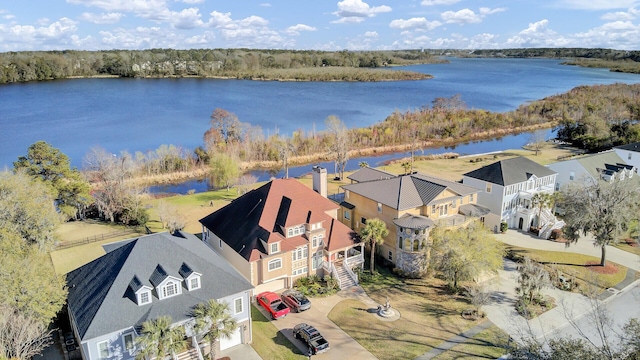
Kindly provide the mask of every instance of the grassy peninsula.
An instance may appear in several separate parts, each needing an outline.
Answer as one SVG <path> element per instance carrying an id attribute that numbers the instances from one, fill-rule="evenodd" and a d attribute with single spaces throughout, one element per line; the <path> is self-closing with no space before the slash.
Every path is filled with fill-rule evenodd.
<path id="1" fill-rule="evenodd" d="M 148 50 L 70 51 L 49 51 L 0 53 L 0 84 L 20 82 L 89 77 L 124 77 L 165 78 L 188 77 L 294 81 L 368 81 L 417 80 L 429 78 L 427 74 L 405 71 L 390 71 L 389 67 L 406 65 L 447 62 L 438 57 L 420 50 L 362 51 L 271 50 L 247 49 L 195 49 L 185 50 L 163 49 L 152 49 Z"/>

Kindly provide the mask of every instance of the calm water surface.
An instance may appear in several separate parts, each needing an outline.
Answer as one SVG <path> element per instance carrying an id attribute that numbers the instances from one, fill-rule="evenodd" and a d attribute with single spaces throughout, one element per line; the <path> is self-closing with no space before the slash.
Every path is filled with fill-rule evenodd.
<path id="1" fill-rule="evenodd" d="M 202 144 L 202 137 L 209 125 L 209 115 L 217 106 L 236 113 L 241 121 L 261 126 L 267 135 L 277 132 L 288 134 L 297 129 L 322 130 L 326 116 L 337 115 L 350 127 L 362 127 L 381 121 L 395 110 L 407 111 L 431 104 L 434 98 L 459 94 L 469 107 L 498 111 L 513 110 L 523 103 L 566 91 L 576 86 L 619 82 L 630 83 L 640 82 L 640 75 L 616 73 L 601 69 L 589 69 L 559 65 L 559 60 L 537 59 L 452 59 L 450 64 L 412 66 L 407 69 L 433 74 L 435 79 L 419 81 L 363 83 L 331 82 L 324 83 L 304 82 L 271 82 L 207 79 L 93 79 L 63 80 L 0 86 L 0 168 L 11 165 L 20 155 L 24 155 L 29 145 L 39 140 L 47 141 L 69 156 L 75 166 L 81 167 L 83 157 L 93 146 L 100 146 L 114 153 L 154 150 L 163 144 L 173 144 L 192 149 Z"/>

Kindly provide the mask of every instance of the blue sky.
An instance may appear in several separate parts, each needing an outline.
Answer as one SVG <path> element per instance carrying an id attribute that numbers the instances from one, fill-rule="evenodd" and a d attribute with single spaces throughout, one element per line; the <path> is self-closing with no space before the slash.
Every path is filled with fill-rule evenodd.
<path id="1" fill-rule="evenodd" d="M 640 39 L 640 0 L 345 0 L 341 1 L 311 0 L 224 0 L 0 0 L 0 51 L 81 49 L 85 50 L 169 48 L 263 48 L 335 50 L 375 50 L 420 48 L 435 49 L 453 48 L 458 49 L 540 47 L 599 47 L 632 50 L 639 50 Z"/>

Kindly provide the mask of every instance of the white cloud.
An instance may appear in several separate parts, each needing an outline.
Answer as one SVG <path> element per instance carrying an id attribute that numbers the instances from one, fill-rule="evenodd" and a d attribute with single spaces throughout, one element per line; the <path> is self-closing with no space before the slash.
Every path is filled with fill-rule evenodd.
<path id="1" fill-rule="evenodd" d="M 630 8 L 625 12 L 621 12 L 607 13 L 605 14 L 600 18 L 606 21 L 628 21 L 636 19 L 640 13 L 640 11 L 639 11 L 634 8 Z"/>
<path id="2" fill-rule="evenodd" d="M 317 28 L 308 25 L 302 24 L 297 24 L 293 26 L 291 26 L 285 30 L 286 33 L 290 35 L 298 35 L 303 31 L 317 31 Z"/>
<path id="3" fill-rule="evenodd" d="M 559 34 L 548 27 L 549 22 L 546 18 L 534 23 L 530 23 L 528 27 L 506 41 L 503 47 L 555 47 L 578 46 L 585 46 L 583 45 L 573 45 L 571 38 L 568 38 Z"/>
<path id="4" fill-rule="evenodd" d="M 75 40 L 79 39 L 75 34 L 77 30 L 77 23 L 69 18 L 64 17 L 46 26 L 19 25 L 8 26 L 0 23 L 0 49 L 7 50 L 32 50 L 65 49 L 73 47 Z"/>
<path id="5" fill-rule="evenodd" d="M 421 3 L 421 5 L 425 6 L 444 5 L 451 5 L 457 3 L 462 0 L 423 0 Z"/>
<path id="6" fill-rule="evenodd" d="M 167 19 L 173 27 L 180 29 L 190 29 L 203 26 L 204 23 L 201 19 L 201 15 L 198 8 L 188 8 L 183 10 L 179 12 L 170 11 Z"/>
<path id="7" fill-rule="evenodd" d="M 205 0 L 176 0 L 174 1 L 179 1 L 188 4 L 197 4 L 204 3 Z"/>
<path id="8" fill-rule="evenodd" d="M 246 18 L 238 20 L 233 20 L 230 13 L 222 13 L 215 11 L 209 13 L 211 17 L 207 24 L 210 27 L 219 30 L 222 37 L 233 44 L 229 46 L 244 47 L 276 47 L 280 48 L 293 46 L 293 40 L 283 38 L 279 33 L 269 28 L 267 19 L 257 16 L 250 16 Z"/>
<path id="9" fill-rule="evenodd" d="M 379 34 L 375 31 L 368 31 L 364 33 L 364 36 L 370 38 L 375 38 L 379 37 Z"/>
<path id="10" fill-rule="evenodd" d="M 582 33 L 575 34 L 574 36 L 576 44 L 585 44 L 584 47 L 602 47 L 606 46 L 621 49 L 629 49 L 627 50 L 637 49 L 637 40 L 640 35 L 640 25 L 636 25 L 629 21 L 616 21 L 614 22 L 606 23 L 599 27 L 594 28 Z"/>
<path id="11" fill-rule="evenodd" d="M 640 2 L 637 0 L 562 0 L 559 6 L 562 6 L 574 9 L 593 10 L 599 10 L 618 9 L 629 8 L 633 7 Z"/>
<path id="12" fill-rule="evenodd" d="M 429 21 L 423 17 L 418 18 L 404 19 L 396 19 L 392 21 L 389 25 L 391 28 L 403 30 L 409 30 L 413 29 L 420 30 L 432 30 L 442 25 L 442 23 L 438 21 Z"/>
<path id="13" fill-rule="evenodd" d="M 85 12 L 80 15 L 80 19 L 84 21 L 90 22 L 96 24 L 110 24 L 117 23 L 125 14 L 115 12 L 105 13 L 98 14 Z"/>
<path id="14" fill-rule="evenodd" d="M 0 17 L 7 20 L 10 20 L 15 18 L 15 16 L 11 14 L 6 10 L 0 9 Z"/>
<path id="15" fill-rule="evenodd" d="M 453 11 L 447 11 L 441 14 L 441 18 L 447 23 L 467 24 L 472 23 L 478 23 L 482 22 L 482 19 L 488 15 L 494 14 L 500 12 L 507 10 L 504 8 L 500 8 L 490 9 L 482 6 L 477 14 L 473 11 L 467 8 L 455 12 Z"/>
<path id="16" fill-rule="evenodd" d="M 455 12 L 453 11 L 447 11 L 441 14 L 442 19 L 447 23 L 456 23 L 460 24 L 469 23 L 478 23 L 482 21 L 482 16 L 467 8 Z"/>
<path id="17" fill-rule="evenodd" d="M 373 17 L 380 13 L 390 12 L 392 8 L 388 6 L 384 5 L 371 7 L 366 3 L 361 0 L 344 0 L 337 3 L 338 7 L 337 11 L 332 13 L 340 18 L 332 23 L 358 23 L 363 21 L 369 17 Z"/>

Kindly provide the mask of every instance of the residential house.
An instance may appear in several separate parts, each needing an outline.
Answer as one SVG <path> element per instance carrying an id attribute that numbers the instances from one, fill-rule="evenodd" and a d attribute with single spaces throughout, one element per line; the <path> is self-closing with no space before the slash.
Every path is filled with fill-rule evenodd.
<path id="1" fill-rule="evenodd" d="M 336 219 L 339 206 L 295 179 L 276 179 L 243 195 L 224 207 L 200 220 L 203 227 L 203 239 L 209 246 L 233 265 L 255 288 L 256 293 L 268 290 L 274 291 L 292 287 L 297 278 L 314 274 L 323 277 L 330 274 L 337 278 L 342 288 L 354 285 L 357 280 L 351 268 L 364 264 L 363 245 L 348 227 Z M 326 182 L 326 171 L 317 173 Z"/>
<path id="2" fill-rule="evenodd" d="M 627 165 L 615 150 L 609 150 L 600 153 L 584 156 L 577 157 L 569 160 L 549 164 L 547 168 L 557 172 L 555 190 L 558 191 L 568 184 L 575 181 L 582 181 L 586 179 L 611 181 L 617 179 L 621 180 L 633 178 L 637 172 L 637 168 L 632 165 Z M 636 182 L 640 178 L 636 174 Z"/>
<path id="3" fill-rule="evenodd" d="M 137 351 L 135 339 L 140 335 L 141 325 L 146 321 L 169 315 L 176 326 L 185 326 L 188 343 L 195 353 L 201 351 L 193 329 L 194 319 L 190 316 L 194 306 L 212 299 L 229 304 L 231 313 L 239 325 L 230 339 L 222 338 L 219 342 L 219 350 L 224 350 L 238 344 L 251 342 L 251 320 L 250 316 L 251 284 L 229 264 L 193 235 L 180 232 L 175 234 L 159 233 L 105 245 L 106 254 L 91 262 L 67 274 L 68 296 L 68 310 L 73 331 L 80 344 L 83 359 L 134 359 Z"/>
<path id="4" fill-rule="evenodd" d="M 640 142 L 635 142 L 637 143 L 632 143 L 624 145 L 617 146 L 613 148 L 613 151 L 622 159 L 625 164 L 634 166 L 636 169 L 640 169 Z"/>
<path id="5" fill-rule="evenodd" d="M 352 182 L 350 183 L 356 183 L 376 180 L 387 179 L 397 176 L 393 174 L 382 170 L 374 168 L 368 167 L 364 167 L 352 173 L 352 174 L 346 177 Z"/>
<path id="6" fill-rule="evenodd" d="M 450 226 L 459 226 L 467 223 L 472 218 L 483 218 L 490 210 L 477 204 L 479 189 L 457 183 L 422 174 L 403 175 L 369 180 L 357 173 L 370 170 L 363 169 L 351 175 L 364 181 L 342 186 L 344 193 L 342 198 L 336 200 L 341 204 L 340 220 L 346 225 L 358 232 L 365 226 L 367 219 L 378 218 L 386 222 L 389 233 L 382 245 L 377 248 L 384 257 L 398 268 L 408 274 L 418 274 L 425 269 L 429 251 L 429 232 L 435 225 Z"/>
<path id="7" fill-rule="evenodd" d="M 546 223 L 545 219 L 553 219 L 547 221 L 554 221 L 555 217 L 548 211 L 544 213 L 545 218 L 538 221 L 538 212 L 534 208 L 532 201 L 533 196 L 537 193 L 553 193 L 557 174 L 556 172 L 525 157 L 516 157 L 508 159 L 501 160 L 464 174 L 462 182 L 467 185 L 485 190 L 479 194 L 478 203 L 490 209 L 491 215 L 486 217 L 487 226 L 497 231 L 501 222 L 506 222 L 509 228 L 515 228 L 523 230 L 528 230 L 530 226 Z"/>

